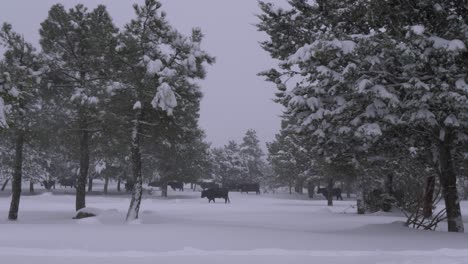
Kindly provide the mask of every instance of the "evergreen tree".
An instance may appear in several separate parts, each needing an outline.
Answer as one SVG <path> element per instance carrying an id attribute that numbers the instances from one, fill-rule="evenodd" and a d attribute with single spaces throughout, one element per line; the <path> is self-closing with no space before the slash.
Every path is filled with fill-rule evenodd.
<path id="1" fill-rule="evenodd" d="M 383 141 L 408 148 L 418 147 L 428 152 L 427 156 L 435 154 L 447 210 L 449 231 L 463 231 L 460 208 L 456 191 L 456 167 L 454 156 L 459 156 L 456 146 L 464 143 L 465 112 L 466 46 L 466 22 L 467 6 L 460 2 L 428 1 L 359 1 L 352 3 L 345 1 L 318 1 L 313 5 L 301 0 L 289 2 L 293 8 L 289 10 L 276 9 L 270 4 L 262 3 L 261 22 L 258 27 L 270 35 L 270 39 L 261 44 L 275 58 L 281 61 L 279 70 L 274 69 L 264 73 L 268 80 L 276 83 L 279 90 L 277 101 L 286 107 L 286 113 L 297 119 L 296 125 L 297 131 L 310 133 L 316 140 L 316 151 L 329 163 L 344 162 L 362 171 L 364 159 L 373 159 L 372 155 L 378 155 L 378 147 L 386 145 L 378 142 Z M 422 148 L 414 143 L 422 136 L 429 141 Z M 300 80 L 288 89 L 285 79 Z M 434 166 L 427 158 L 425 167 Z M 363 198 L 358 195 L 358 206 Z"/>
<path id="2" fill-rule="evenodd" d="M 309 154 L 313 152 L 313 160 L 327 179 L 329 189 L 333 187 L 336 177 L 330 168 L 339 167 L 352 167 L 356 160 L 355 154 L 363 151 L 382 133 L 372 117 L 358 122 L 360 115 L 366 113 L 367 98 L 356 93 L 354 88 L 346 78 L 354 73 L 356 42 L 351 36 L 360 32 L 360 24 L 353 19 L 359 18 L 363 10 L 360 3 L 352 4 L 348 1 L 319 1 L 314 6 L 304 1 L 291 1 L 292 10 L 277 9 L 271 4 L 261 3 L 263 14 L 259 16 L 260 20 L 259 29 L 269 34 L 270 40 L 263 42 L 262 47 L 270 53 L 272 57 L 281 60 L 279 71 L 275 69 L 262 73 L 270 81 L 275 82 L 279 90 L 276 101 L 285 107 L 285 114 L 291 122 L 290 129 L 297 134 L 305 135 Z M 297 84 L 289 84 L 288 80 L 297 80 Z M 284 37 L 288 38 L 287 44 L 284 44 Z M 329 204 L 333 203 L 329 196 Z"/>
<path id="3" fill-rule="evenodd" d="M 79 5 L 67 11 L 62 5 L 56 4 L 50 9 L 48 17 L 41 25 L 40 33 L 41 37 L 40 43 L 51 72 L 51 83 L 56 93 L 55 102 L 59 103 L 63 113 L 75 124 L 73 128 L 76 133 L 75 142 L 79 142 L 79 155 L 80 167 L 76 190 L 76 211 L 85 207 L 85 199 L 86 183 L 89 171 L 90 161 L 90 143 L 91 133 L 96 130 L 96 126 L 99 122 L 99 102 L 109 96 L 106 84 L 110 79 L 109 65 L 115 48 L 115 35 L 117 31 L 105 7 L 101 5 L 90 12 L 85 6 Z"/>
<path id="4" fill-rule="evenodd" d="M 447 214 L 449 232 L 460 232 L 464 230 L 457 190 L 457 177 L 455 167 L 460 166 L 454 157 L 458 155 L 459 150 L 457 146 L 463 145 L 467 137 L 465 133 L 467 124 L 466 115 L 466 100 L 467 96 L 466 83 L 466 35 L 468 31 L 468 26 L 464 17 L 468 11 L 467 5 L 460 2 L 430 1 L 419 1 L 415 3 L 406 2 L 396 5 L 392 2 L 379 6 L 374 0 L 370 11 L 372 15 L 382 15 L 382 20 L 378 20 L 374 26 L 388 28 L 385 34 L 394 40 L 395 51 L 400 55 L 389 62 L 379 61 L 374 68 L 385 69 L 392 65 L 390 73 L 393 78 L 378 75 L 374 71 L 369 74 L 373 79 L 373 84 L 387 81 L 392 86 L 398 102 L 391 110 L 402 127 L 411 131 L 416 135 L 422 136 L 429 140 L 429 146 L 426 150 L 435 153 Z M 398 17 L 393 16 L 386 12 L 397 13 Z M 385 57 L 390 57 L 389 51 Z"/>
<path id="5" fill-rule="evenodd" d="M 125 105 L 126 116 L 131 116 L 131 158 L 133 166 L 133 180 L 135 184 L 127 217 L 127 221 L 137 219 L 142 195 L 142 140 L 141 136 L 146 125 L 151 124 L 157 127 L 160 119 L 170 119 L 177 107 L 183 108 L 182 101 L 178 99 L 181 93 L 176 92 L 178 88 L 186 87 L 188 93 L 198 92 L 198 88 L 194 85 L 189 85 L 193 79 L 204 78 L 205 74 L 204 63 L 211 63 L 215 60 L 201 49 L 202 34 L 199 29 L 194 29 L 190 37 L 184 36 L 177 31 L 167 22 L 165 12 L 161 11 L 161 4 L 154 0 L 147 0 L 143 6 L 134 5 L 136 18 L 125 26 L 125 31 L 119 36 L 120 42 L 117 48 L 118 53 L 121 57 L 121 70 L 124 88 L 119 94 L 126 97 L 128 101 Z M 159 121 L 155 123 L 149 122 L 155 120 Z"/>
<path id="6" fill-rule="evenodd" d="M 302 138 L 288 130 L 287 122 L 283 121 L 283 127 L 278 135 L 277 133 L 274 141 L 267 144 L 268 154 L 268 160 L 270 163 L 276 177 L 276 182 L 279 183 L 286 184 L 289 188 L 291 194 L 292 187 L 295 185 L 302 189 L 303 184 L 306 179 L 303 175 L 307 175 L 311 168 L 311 159 L 308 157 L 306 149 L 296 143 Z"/>
<path id="7" fill-rule="evenodd" d="M 251 129 L 246 132 L 246 133 L 240 146 L 240 153 L 243 159 L 246 161 L 248 169 L 248 177 L 244 179 L 244 182 L 253 183 L 259 183 L 262 179 L 263 175 L 263 171 L 265 164 L 262 158 L 264 154 L 260 146 L 260 141 L 259 141 L 255 130 Z"/>
<path id="8" fill-rule="evenodd" d="M 23 175 L 25 145 L 34 134 L 33 130 L 38 123 L 38 113 L 41 109 L 43 103 L 40 96 L 39 86 L 44 69 L 40 60 L 31 44 L 27 43 L 22 36 L 14 32 L 10 24 L 3 24 L 0 33 L 0 42 L 6 49 L 2 65 L 8 70 L 7 79 L 9 85 L 3 87 L 4 91 L 9 88 L 8 94 L 16 100 L 10 101 L 8 115 L 8 121 L 10 129 L 6 132 L 11 141 L 14 148 L 12 187 L 12 198 L 8 218 L 10 220 L 17 220 L 18 215 Z M 0 113 L 1 116 L 5 113 Z M 5 120 L 2 116 L 3 122 Z"/>
<path id="9" fill-rule="evenodd" d="M 237 185 L 244 182 L 248 179 L 249 175 L 249 168 L 247 162 L 241 154 L 239 146 L 235 141 L 229 141 L 229 143 L 222 148 L 216 148 L 212 150 L 213 157 L 214 163 L 214 171 L 215 179 L 222 184 L 223 187 L 231 189 L 234 188 L 234 189 L 238 187 Z"/>

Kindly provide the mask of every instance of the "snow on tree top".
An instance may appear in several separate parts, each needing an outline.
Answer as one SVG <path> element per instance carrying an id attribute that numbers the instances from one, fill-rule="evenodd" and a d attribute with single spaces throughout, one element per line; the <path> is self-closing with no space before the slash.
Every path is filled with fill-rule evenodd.
<path id="1" fill-rule="evenodd" d="M 468 92 L 468 85 L 465 80 L 464 78 L 461 78 L 457 80 L 455 84 L 456 88 L 461 90 L 465 92 Z"/>
<path id="2" fill-rule="evenodd" d="M 340 49 L 343 53 L 344 54 L 348 54 L 353 52 L 356 46 L 356 43 L 353 41 L 347 40 L 341 41 L 337 39 L 335 39 L 331 41 L 330 40 L 329 44 L 336 48 Z"/>
<path id="3" fill-rule="evenodd" d="M 413 25 L 415 26 L 411 26 L 410 29 L 414 34 L 418 35 L 422 35 L 425 31 L 425 27 L 422 25 Z"/>
<path id="4" fill-rule="evenodd" d="M 85 94 L 85 90 L 82 88 L 75 88 L 74 92 L 70 98 L 70 101 L 73 102 L 77 101 L 78 102 L 82 105 L 88 104 L 90 105 L 94 105 L 98 104 L 99 100 L 97 97 L 93 96 L 88 96 Z"/>
<path id="5" fill-rule="evenodd" d="M 133 109 L 134 110 L 141 109 L 142 106 L 140 101 L 138 101 L 134 104 Z"/>
<path id="6" fill-rule="evenodd" d="M 187 59 L 187 65 L 190 70 L 194 72 L 197 70 L 196 59 L 196 57 L 195 56 L 191 54 Z"/>
<path id="7" fill-rule="evenodd" d="M 444 49 L 448 51 L 452 51 L 465 50 L 466 48 L 464 42 L 458 39 L 450 40 L 444 39 L 440 37 L 436 36 L 433 36 L 429 38 L 433 43 L 433 47 L 437 49 Z"/>
<path id="8" fill-rule="evenodd" d="M 435 119 L 435 115 L 430 111 L 426 109 L 420 109 L 422 110 L 418 110 L 415 114 L 413 114 L 410 120 L 411 122 L 416 121 L 425 121 L 433 125 L 437 124 L 437 120 Z"/>
<path id="9" fill-rule="evenodd" d="M 106 162 L 102 161 L 98 161 L 100 162 L 96 163 L 95 168 L 95 172 L 99 174 L 104 170 L 105 170 L 107 166 Z"/>
<path id="10" fill-rule="evenodd" d="M 177 102 L 175 94 L 172 89 L 167 83 L 163 83 L 158 88 L 158 90 L 156 94 L 151 103 L 154 108 L 157 109 L 158 107 L 167 112 L 168 115 L 172 115 L 173 109 L 177 106 Z"/>
<path id="11" fill-rule="evenodd" d="M 356 42 L 349 40 L 342 40 L 334 39 L 330 41 L 316 41 L 311 44 L 305 45 L 297 50 L 294 54 L 290 56 L 288 62 L 293 64 L 296 63 L 307 62 L 310 58 L 315 56 L 316 50 L 323 49 L 323 46 L 330 48 L 337 49 L 341 51 L 345 55 L 353 52 L 356 46 Z"/>
<path id="12" fill-rule="evenodd" d="M 99 101 L 99 99 L 97 97 L 93 96 L 90 97 L 89 96 L 87 102 L 90 104 L 94 105 L 98 103 Z"/>
<path id="13" fill-rule="evenodd" d="M 306 101 L 303 96 L 301 96 L 297 95 L 299 96 L 294 96 L 289 102 L 289 107 L 294 108 L 300 108 L 306 105 Z"/>
<path id="14" fill-rule="evenodd" d="M 161 75 L 162 77 L 169 78 L 174 77 L 177 73 L 177 71 L 173 69 L 166 68 L 157 74 Z"/>
<path id="15" fill-rule="evenodd" d="M 320 103 L 319 99 L 318 99 L 315 97 L 311 97 L 307 99 L 306 103 L 309 108 L 313 111 L 314 111 L 320 107 Z"/>
<path id="16" fill-rule="evenodd" d="M 14 97 L 18 97 L 20 93 L 18 89 L 14 86 L 13 86 L 9 89 L 8 94 Z"/>
<path id="17" fill-rule="evenodd" d="M 127 46 L 123 43 L 119 43 L 115 48 L 115 51 L 119 52 L 124 50 L 126 47 Z"/>
<path id="18" fill-rule="evenodd" d="M 370 80 L 366 79 L 364 79 L 360 80 L 357 84 L 357 88 L 359 93 L 364 93 L 367 88 L 368 87 L 372 85 L 372 82 Z"/>
<path id="19" fill-rule="evenodd" d="M 369 123 L 361 126 L 357 129 L 358 133 L 360 133 L 365 136 L 369 136 L 374 137 L 383 135 L 380 127 L 377 123 Z"/>
<path id="20" fill-rule="evenodd" d="M 112 82 L 108 83 L 108 84 L 106 88 L 106 92 L 111 95 L 113 95 L 115 90 L 118 90 L 123 88 L 123 84 L 119 82 Z"/>
<path id="21" fill-rule="evenodd" d="M 443 9 L 441 5 L 437 3 L 435 4 L 434 5 L 434 9 L 439 12 L 442 11 L 443 11 Z"/>
<path id="22" fill-rule="evenodd" d="M 390 100 L 393 102 L 397 102 L 399 101 L 397 96 L 395 94 L 391 93 L 382 85 L 376 85 L 372 87 L 372 91 L 381 98 Z"/>
<path id="23" fill-rule="evenodd" d="M 163 67 L 163 64 L 161 60 L 157 59 L 158 60 L 150 60 L 147 64 L 147 73 L 151 75 L 153 75 L 159 72 L 160 72 Z"/>
<path id="24" fill-rule="evenodd" d="M 445 119 L 444 124 L 449 127 L 459 127 L 460 125 L 460 123 L 457 118 L 454 114 L 451 114 Z"/>

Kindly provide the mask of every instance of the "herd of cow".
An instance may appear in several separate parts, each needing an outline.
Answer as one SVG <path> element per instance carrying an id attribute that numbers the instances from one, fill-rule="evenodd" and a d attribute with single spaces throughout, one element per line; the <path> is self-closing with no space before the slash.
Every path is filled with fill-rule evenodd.
<path id="1" fill-rule="evenodd" d="M 73 188 L 76 186 L 76 181 L 73 179 L 66 178 L 62 178 L 58 180 L 59 185 L 66 188 L 68 187 Z M 41 186 L 45 186 L 43 187 L 47 190 L 55 189 L 56 185 L 56 181 L 54 180 L 44 180 L 41 182 Z"/>
<path id="2" fill-rule="evenodd" d="M 243 193 L 255 192 L 256 194 L 260 194 L 260 185 L 256 183 L 224 184 L 222 187 L 218 184 L 214 182 L 199 182 L 198 184 L 202 189 L 201 198 L 207 198 L 209 203 L 213 201 L 214 203 L 216 198 L 220 198 L 225 200 L 225 203 L 229 203 L 229 191 L 235 191 Z M 72 188 L 76 187 L 76 180 L 71 178 L 62 178 L 57 181 L 61 186 L 66 188 L 68 187 Z M 175 191 L 184 191 L 184 182 L 170 181 L 165 185 Z M 56 181 L 54 180 L 45 180 L 40 183 L 46 190 L 55 189 Z M 335 196 L 337 200 L 343 200 L 341 194 L 342 192 L 340 188 L 333 188 L 332 192 L 332 196 Z M 134 182 L 128 180 L 125 184 L 125 190 L 130 193 L 134 187 Z M 160 181 L 153 181 L 148 184 L 149 187 L 155 187 L 160 188 L 164 186 L 164 183 Z M 328 196 L 328 189 L 324 188 L 318 188 L 317 193 L 323 195 L 326 199 Z"/>

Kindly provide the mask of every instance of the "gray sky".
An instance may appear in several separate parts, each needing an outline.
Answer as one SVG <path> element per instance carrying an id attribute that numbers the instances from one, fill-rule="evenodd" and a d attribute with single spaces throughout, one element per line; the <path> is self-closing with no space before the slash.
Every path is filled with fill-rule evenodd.
<path id="1" fill-rule="evenodd" d="M 274 63 L 264 51 L 259 47 L 258 42 L 266 37 L 253 26 L 257 21 L 255 14 L 259 13 L 258 5 L 256 0 L 161 0 L 164 9 L 168 14 L 168 18 L 174 26 L 184 33 L 189 33 L 192 27 L 201 27 L 205 35 L 204 49 L 217 58 L 217 63 L 209 68 L 207 79 L 200 82 L 204 93 L 204 98 L 202 102 L 200 126 L 206 130 L 208 139 L 215 146 L 225 145 L 229 139 L 240 140 L 247 129 L 252 128 L 257 131 L 262 143 L 272 140 L 280 125 L 281 107 L 270 101 L 274 96 L 274 88 L 261 78 L 256 76 L 257 73 L 271 67 Z M 9 22 L 13 25 L 14 30 L 24 34 L 25 38 L 37 45 L 39 37 L 38 31 L 39 25 L 47 16 L 47 12 L 51 5 L 59 2 L 70 8 L 80 2 L 91 8 L 101 3 L 106 5 L 117 26 L 122 26 L 133 17 L 132 3 L 143 3 L 143 0 L 35 0 L 0 0 L 0 22 Z M 271 0 L 269 1 L 284 5 L 285 0 Z"/>

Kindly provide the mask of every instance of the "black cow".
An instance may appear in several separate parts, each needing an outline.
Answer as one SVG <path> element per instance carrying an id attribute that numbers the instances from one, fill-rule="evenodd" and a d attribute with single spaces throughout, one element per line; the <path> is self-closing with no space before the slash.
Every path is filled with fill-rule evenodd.
<path id="1" fill-rule="evenodd" d="M 43 180 L 41 183 L 42 187 L 43 185 L 46 190 L 51 190 L 52 188 L 55 189 L 55 181 L 53 180 Z"/>
<path id="2" fill-rule="evenodd" d="M 135 183 L 131 181 L 127 181 L 125 184 L 125 188 L 126 192 L 131 192 L 133 190 Z"/>
<path id="3" fill-rule="evenodd" d="M 215 204 L 215 198 L 221 198 L 225 199 L 225 203 L 230 203 L 229 194 L 229 190 L 225 188 L 215 188 L 211 189 L 203 190 L 201 193 L 201 198 L 208 198 L 209 204 L 212 200 Z"/>
<path id="4" fill-rule="evenodd" d="M 240 189 L 241 193 L 257 192 L 256 193 L 256 194 L 260 194 L 260 185 L 258 183 L 255 183 L 251 184 L 240 184 Z"/>
<path id="5" fill-rule="evenodd" d="M 203 190 L 208 189 L 212 189 L 219 188 L 219 184 L 217 184 L 213 182 L 201 182 L 199 183 L 198 183 Z"/>
<path id="6" fill-rule="evenodd" d="M 59 184 L 64 187 L 69 187 L 74 188 L 76 185 L 76 179 L 72 178 L 62 178 L 60 179 L 59 180 Z"/>
<path id="7" fill-rule="evenodd" d="M 182 182 L 172 181 L 174 182 L 168 182 L 167 185 L 171 187 L 174 191 L 178 190 L 180 191 L 184 191 L 184 183 Z"/>
<path id="8" fill-rule="evenodd" d="M 332 193 L 333 196 L 336 196 L 336 200 L 343 200 L 342 196 L 342 192 L 341 188 L 333 188 Z M 323 194 L 326 199 L 328 199 L 328 192 L 327 188 L 318 188 L 317 193 L 319 194 Z"/>

